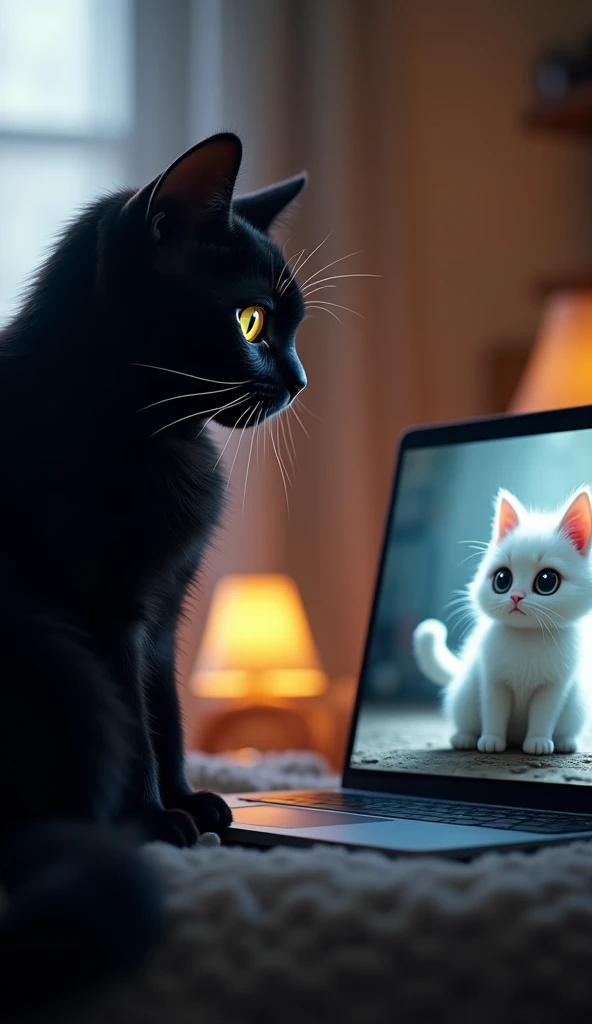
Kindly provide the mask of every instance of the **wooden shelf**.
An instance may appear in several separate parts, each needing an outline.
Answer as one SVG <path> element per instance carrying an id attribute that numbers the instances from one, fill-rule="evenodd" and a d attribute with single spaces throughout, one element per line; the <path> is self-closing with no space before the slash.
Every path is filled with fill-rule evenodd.
<path id="1" fill-rule="evenodd" d="M 592 137 L 592 81 L 574 87 L 564 98 L 554 101 L 542 101 L 534 105 L 524 114 L 524 125 L 531 129 L 562 133 L 582 137 Z"/>
<path id="2" fill-rule="evenodd" d="M 592 80 L 574 87 L 561 99 L 554 101 L 539 101 L 523 114 L 523 124 L 528 129 L 564 135 L 592 141 Z M 555 292 L 567 290 L 592 290 L 592 267 L 538 279 L 533 284 L 533 291 L 539 301 Z"/>
<path id="3" fill-rule="evenodd" d="M 592 291 L 592 267 L 589 269 L 583 269 L 579 271 L 569 272 L 539 278 L 533 282 L 533 289 L 535 296 L 539 299 L 543 299 L 554 292 L 570 290 L 568 291 L 588 290 Z"/>

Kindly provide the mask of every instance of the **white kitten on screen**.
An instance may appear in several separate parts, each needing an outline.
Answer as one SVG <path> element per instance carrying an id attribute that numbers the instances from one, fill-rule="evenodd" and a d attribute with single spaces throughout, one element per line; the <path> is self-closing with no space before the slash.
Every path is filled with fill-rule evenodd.
<path id="1" fill-rule="evenodd" d="M 430 680 L 445 687 L 444 706 L 456 729 L 450 743 L 457 749 L 477 748 L 483 752 L 502 752 L 507 745 L 520 746 L 528 754 L 572 753 L 577 749 L 577 738 L 586 724 L 592 679 L 586 679 L 583 664 L 586 638 L 592 626 L 581 621 L 592 611 L 592 570 L 590 551 L 592 536 L 592 506 L 589 488 L 582 488 L 556 513 L 527 511 L 513 495 L 503 490 L 497 495 L 492 538 L 468 591 L 477 623 L 457 657 L 447 648 L 447 629 L 439 620 L 425 620 L 415 629 L 413 641 L 417 665 Z"/>

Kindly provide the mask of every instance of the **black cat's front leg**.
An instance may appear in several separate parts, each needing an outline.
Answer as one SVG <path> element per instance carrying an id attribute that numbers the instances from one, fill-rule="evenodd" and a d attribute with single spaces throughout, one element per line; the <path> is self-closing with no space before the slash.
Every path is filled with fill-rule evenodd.
<path id="1" fill-rule="evenodd" d="M 188 784 L 185 773 L 185 757 L 181 716 L 176 685 L 175 664 L 175 631 L 177 612 L 175 607 L 175 614 L 153 626 L 148 645 L 146 672 L 146 691 L 152 744 L 157 764 L 161 798 L 166 808 L 180 809 L 190 814 L 200 832 L 214 832 L 220 835 L 232 820 L 232 814 L 226 802 L 219 795 L 206 791 L 194 792 Z"/>
<path id="2" fill-rule="evenodd" d="M 195 845 L 198 838 L 198 832 L 191 815 L 178 805 L 173 809 L 166 807 L 161 798 L 156 757 L 149 722 L 149 710 L 147 704 L 138 635 L 126 628 L 113 630 L 108 645 L 111 659 L 119 680 L 122 699 L 130 712 L 133 755 L 121 815 L 122 819 L 137 823 L 147 841 L 162 841 L 180 847 Z"/>

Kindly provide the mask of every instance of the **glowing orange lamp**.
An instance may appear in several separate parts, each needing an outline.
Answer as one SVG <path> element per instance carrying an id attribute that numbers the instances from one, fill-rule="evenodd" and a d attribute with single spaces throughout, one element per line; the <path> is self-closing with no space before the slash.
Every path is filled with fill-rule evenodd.
<path id="1" fill-rule="evenodd" d="M 308 732 L 305 717 L 284 703 L 296 698 L 319 696 L 327 689 L 327 682 L 297 586 L 289 576 L 278 574 L 229 575 L 218 582 L 212 600 L 202 642 L 191 679 L 191 691 L 200 697 L 234 700 L 235 707 L 214 718 L 201 745 L 207 750 L 249 747 L 268 750 L 307 745 Z"/>
<path id="2" fill-rule="evenodd" d="M 540 333 L 509 408 L 509 412 L 527 412 L 581 405 L 592 403 L 592 289 L 582 289 L 559 291 L 551 294 L 544 307 Z"/>

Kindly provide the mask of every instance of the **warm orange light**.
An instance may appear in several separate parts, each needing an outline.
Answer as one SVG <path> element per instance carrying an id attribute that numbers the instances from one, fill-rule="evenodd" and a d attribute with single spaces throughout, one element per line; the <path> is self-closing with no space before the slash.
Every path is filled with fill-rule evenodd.
<path id="1" fill-rule="evenodd" d="M 202 643 L 191 682 L 192 691 L 201 696 L 221 698 L 251 698 L 313 696 L 324 692 L 327 682 L 297 587 L 291 578 L 279 574 L 227 576 L 216 585 Z"/>
<path id="2" fill-rule="evenodd" d="M 554 294 L 548 299 L 543 315 L 541 331 L 525 371 L 509 408 L 509 412 L 527 412 L 581 405 L 592 403 L 592 289 L 560 292 Z"/>

